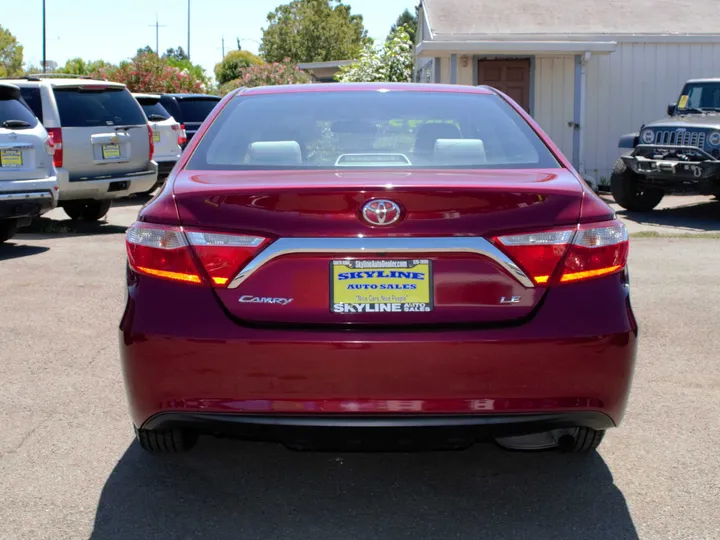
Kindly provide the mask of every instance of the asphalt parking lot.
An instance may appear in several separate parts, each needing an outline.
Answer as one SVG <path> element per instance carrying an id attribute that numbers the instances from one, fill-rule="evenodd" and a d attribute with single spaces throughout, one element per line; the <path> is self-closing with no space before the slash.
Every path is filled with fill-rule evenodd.
<path id="1" fill-rule="evenodd" d="M 204 439 L 191 454 L 159 458 L 144 454 L 133 442 L 117 354 L 117 325 L 123 308 L 124 232 L 144 200 L 128 200 L 111 210 L 107 223 L 73 227 L 59 209 L 0 249 L 0 343 L 0 538 L 5 539 L 316 539 L 598 539 L 720 539 L 720 429 L 720 332 L 720 279 L 720 203 L 703 198 L 672 197 L 662 204 L 667 209 L 643 216 L 621 215 L 633 233 L 630 263 L 634 306 L 641 328 L 638 364 L 625 424 L 609 433 L 598 453 L 586 459 L 552 453 L 507 453 L 492 445 L 478 445 L 468 451 L 403 454 L 296 453 L 275 445 Z"/>

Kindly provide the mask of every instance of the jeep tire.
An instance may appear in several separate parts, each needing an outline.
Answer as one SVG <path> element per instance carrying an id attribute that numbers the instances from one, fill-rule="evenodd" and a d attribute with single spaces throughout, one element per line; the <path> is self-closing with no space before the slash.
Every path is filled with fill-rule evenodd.
<path id="1" fill-rule="evenodd" d="M 656 188 L 642 188 L 638 186 L 638 181 L 639 175 L 629 169 L 622 159 L 618 159 L 613 170 L 610 181 L 611 192 L 616 202 L 628 211 L 637 212 L 646 212 L 655 208 L 660 202 L 664 196 L 664 192 L 660 189 Z"/>

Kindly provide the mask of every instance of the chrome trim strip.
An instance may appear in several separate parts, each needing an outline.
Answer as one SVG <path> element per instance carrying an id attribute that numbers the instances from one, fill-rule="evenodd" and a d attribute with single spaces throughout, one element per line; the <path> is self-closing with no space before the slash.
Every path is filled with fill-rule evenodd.
<path id="1" fill-rule="evenodd" d="M 11 201 L 15 200 L 36 199 L 52 199 L 52 194 L 48 192 L 32 192 L 28 193 L 24 192 L 20 192 L 16 193 L 6 193 L 4 194 L 0 193 L 0 201 Z"/>
<path id="2" fill-rule="evenodd" d="M 489 241 L 481 237 L 426 237 L 404 238 L 354 238 L 281 238 L 264 250 L 233 278 L 228 288 L 232 289 L 236 288 L 264 265 L 281 256 L 302 253 L 353 254 L 367 254 L 372 253 L 396 255 L 406 253 L 428 254 L 433 253 L 471 253 L 487 257 L 498 264 L 527 288 L 534 288 L 533 281 L 508 257 Z"/>

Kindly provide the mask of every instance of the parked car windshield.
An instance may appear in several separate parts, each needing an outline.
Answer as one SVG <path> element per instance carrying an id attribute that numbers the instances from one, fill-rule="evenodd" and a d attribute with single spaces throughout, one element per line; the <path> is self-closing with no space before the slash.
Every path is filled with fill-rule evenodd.
<path id="1" fill-rule="evenodd" d="M 183 122 L 193 122 L 202 123 L 207 117 L 220 100 L 203 98 L 197 99 L 192 99 L 184 98 L 177 101 L 182 114 Z"/>
<path id="2" fill-rule="evenodd" d="M 90 88 L 56 88 L 54 92 L 60 116 L 62 127 L 87 127 L 125 125 L 141 125 L 147 122 L 135 98 L 124 88 L 106 88 L 96 89 Z"/>
<path id="3" fill-rule="evenodd" d="M 171 115 L 159 101 L 155 100 L 146 100 L 142 99 L 137 99 L 141 105 L 146 116 L 155 120 L 160 120 L 161 117 L 164 120 L 170 119 Z"/>
<path id="4" fill-rule="evenodd" d="M 4 123 L 9 121 L 16 120 L 27 124 L 32 127 L 38 124 L 38 120 L 30 109 L 17 99 L 0 96 L 0 128 L 2 128 Z"/>
<path id="5" fill-rule="evenodd" d="M 702 83 L 689 83 L 684 88 L 677 107 L 678 111 L 694 110 L 709 111 L 720 111 L 720 82 L 704 82 Z"/>
<path id="6" fill-rule="evenodd" d="M 441 92 L 395 91 L 350 91 L 346 92 L 307 92 L 238 96 L 225 107 L 203 138 L 189 163 L 189 168 L 197 170 L 229 170 L 295 168 L 312 169 L 376 167 L 427 168 L 558 168 L 559 164 L 535 132 L 511 106 L 497 95 Z"/>

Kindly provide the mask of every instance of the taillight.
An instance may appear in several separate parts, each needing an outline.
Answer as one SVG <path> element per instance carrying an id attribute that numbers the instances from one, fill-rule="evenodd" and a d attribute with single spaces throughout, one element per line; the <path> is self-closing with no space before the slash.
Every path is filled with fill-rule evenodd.
<path id="1" fill-rule="evenodd" d="M 180 124 L 182 125 L 175 125 L 174 124 L 173 129 L 178 131 L 178 143 L 181 147 L 187 143 L 187 137 L 184 124 Z"/>
<path id="2" fill-rule="evenodd" d="M 153 130 L 150 124 L 147 124 L 148 133 L 149 139 L 149 155 L 148 159 L 152 159 L 154 152 L 154 135 Z"/>
<path id="3" fill-rule="evenodd" d="M 54 149 L 53 156 L 53 162 L 55 167 L 59 168 L 63 166 L 63 147 L 62 132 L 61 128 L 47 128 L 47 131 L 51 140 Z"/>
<path id="4" fill-rule="evenodd" d="M 208 282 L 215 287 L 225 287 L 232 278 L 269 240 L 263 237 L 210 232 L 195 230 L 186 231 L 180 227 L 135 223 L 128 229 L 126 239 L 128 258 L 131 267 L 139 273 L 172 280 L 198 284 Z"/>
<path id="5" fill-rule="evenodd" d="M 601 223 L 585 224 L 571 229 L 557 230 L 495 237 L 494 242 L 539 286 L 589 279 L 607 275 L 621 271 L 626 266 L 629 246 L 627 229 L 619 220 Z"/>

